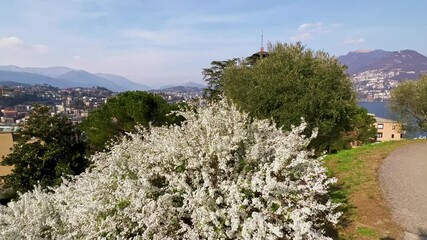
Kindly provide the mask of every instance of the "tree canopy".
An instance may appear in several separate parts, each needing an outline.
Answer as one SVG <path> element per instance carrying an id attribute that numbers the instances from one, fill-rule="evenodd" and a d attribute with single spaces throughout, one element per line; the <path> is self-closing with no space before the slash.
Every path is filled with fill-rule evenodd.
<path id="1" fill-rule="evenodd" d="M 235 64 L 239 61 L 236 57 L 235 59 L 231 59 L 224 61 L 212 61 L 211 63 L 211 67 L 209 68 L 204 68 L 202 71 L 204 78 L 208 85 L 204 90 L 204 97 L 209 99 L 216 100 L 221 96 L 222 92 L 223 83 L 222 78 L 224 71 L 226 67 L 231 66 Z"/>
<path id="2" fill-rule="evenodd" d="M 221 74 L 215 73 L 221 77 L 219 81 L 214 78 L 215 86 L 220 86 L 217 90 L 221 91 L 241 108 L 257 118 L 272 118 L 277 124 L 285 129 L 289 130 L 292 125 L 297 125 L 301 123 L 301 118 L 304 118 L 308 125 L 306 131 L 307 135 L 316 127 L 319 132 L 318 137 L 310 143 L 319 151 L 343 147 L 341 141 L 344 134 L 352 129 L 356 124 L 353 117 L 358 114 L 362 114 L 357 104 L 357 99 L 350 80 L 345 71 L 345 67 L 340 64 L 335 58 L 322 51 L 315 52 L 306 48 L 299 43 L 295 44 L 284 44 L 278 43 L 274 45 L 269 44 L 269 57 L 263 58 L 256 61 L 234 61 L 235 64 L 228 64 Z M 210 78 L 205 76 L 209 83 Z M 370 135 L 374 135 L 371 130 Z"/>
<path id="3" fill-rule="evenodd" d="M 89 163 L 85 156 L 86 145 L 81 139 L 81 133 L 65 115 L 51 115 L 49 107 L 40 105 L 34 105 L 28 120 L 25 123 L 22 129 L 18 131 L 20 138 L 18 142 L 14 147 L 12 152 L 6 157 L 2 163 L 4 165 L 13 165 L 14 167 L 11 174 L 4 177 L 6 187 L 12 187 L 15 191 L 24 192 L 34 189 L 34 185 L 39 185 L 43 188 L 49 186 L 58 185 L 66 175 L 75 175 L 79 174 L 85 170 Z"/>
<path id="4" fill-rule="evenodd" d="M 427 75 L 423 75 L 416 81 L 412 80 L 406 81 L 398 85 L 391 93 L 390 103 L 389 105 L 391 110 L 404 122 L 409 123 L 413 122 L 422 130 L 427 131 Z"/>
<path id="5" fill-rule="evenodd" d="M 108 99 L 107 103 L 91 112 L 88 118 L 81 123 L 80 127 L 86 135 L 91 151 L 99 151 L 104 149 L 107 142 L 113 138 L 119 136 L 124 133 L 134 131 L 136 125 L 141 125 L 148 128 L 150 122 L 154 126 L 158 126 L 166 124 L 179 123 L 183 119 L 172 115 L 167 115 L 173 110 L 177 110 L 178 106 L 174 104 L 168 104 L 161 96 L 141 91 L 134 91 L 132 92 L 125 92 Z"/>

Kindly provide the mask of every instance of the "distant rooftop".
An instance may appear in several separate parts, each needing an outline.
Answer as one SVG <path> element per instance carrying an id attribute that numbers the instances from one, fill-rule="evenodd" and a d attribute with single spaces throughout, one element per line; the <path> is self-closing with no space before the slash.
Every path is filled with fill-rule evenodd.
<path id="1" fill-rule="evenodd" d="M 377 122 L 381 123 L 392 122 L 397 122 L 397 121 L 389 119 L 379 117 L 375 117 L 374 115 L 374 117 L 376 121 Z"/>
<path id="2" fill-rule="evenodd" d="M 18 126 L 12 125 L 0 125 L 0 133 L 3 132 L 16 132 L 19 128 Z"/>

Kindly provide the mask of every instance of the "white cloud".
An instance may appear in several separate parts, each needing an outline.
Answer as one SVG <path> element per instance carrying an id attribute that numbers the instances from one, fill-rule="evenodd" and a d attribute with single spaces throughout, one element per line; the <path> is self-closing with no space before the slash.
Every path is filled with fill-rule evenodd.
<path id="1" fill-rule="evenodd" d="M 21 39 L 20 39 L 16 37 L 0 37 L 0 48 L 10 48 L 14 49 L 21 48 L 26 45 L 24 43 Z"/>
<path id="2" fill-rule="evenodd" d="M 10 49 L 21 50 L 28 50 L 33 51 L 37 53 L 46 53 L 50 51 L 50 49 L 48 46 L 40 44 L 30 44 L 26 43 L 21 39 L 17 37 L 0 37 L 0 48 Z"/>
<path id="3" fill-rule="evenodd" d="M 46 53 L 50 51 L 50 48 L 48 46 L 40 44 L 35 44 L 37 45 L 32 45 L 31 47 L 35 52 L 40 53 Z"/>
<path id="4" fill-rule="evenodd" d="M 344 44 L 348 45 L 353 44 L 361 44 L 366 42 L 367 41 L 363 38 L 357 38 L 353 39 L 348 39 L 344 41 Z"/>
<path id="5" fill-rule="evenodd" d="M 300 25 L 298 29 L 298 33 L 290 37 L 292 38 L 289 38 L 293 41 L 306 41 L 314 38 L 314 36 L 320 33 L 326 32 L 326 30 L 324 24 L 320 22 L 315 22 L 317 23 L 304 23 Z"/>
<path id="6" fill-rule="evenodd" d="M 300 26 L 298 29 L 300 32 L 316 32 L 322 29 L 323 25 L 323 23 L 319 22 L 316 23 L 305 23 L 301 25 Z"/>

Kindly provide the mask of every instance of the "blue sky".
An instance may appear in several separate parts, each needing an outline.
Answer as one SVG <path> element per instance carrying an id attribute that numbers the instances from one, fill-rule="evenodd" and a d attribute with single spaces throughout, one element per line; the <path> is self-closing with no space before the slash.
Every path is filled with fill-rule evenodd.
<path id="1" fill-rule="evenodd" d="M 323 50 L 337 56 L 359 49 L 377 49 L 392 50 L 413 49 L 427 56 L 427 0 L 404 1 L 390 0 L 365 1 L 327 0 L 273 0 L 269 1 L 241 0 L 50 0 L 0 0 L 0 65 L 37 66 L 65 66 L 95 72 L 112 73 L 122 75 L 134 81 L 153 86 L 184 83 L 190 81 L 202 83 L 201 69 L 209 66 L 211 61 L 247 56 L 259 50 L 261 29 L 263 30 L 265 42 L 293 42 L 300 41 L 309 48 L 316 50 Z"/>

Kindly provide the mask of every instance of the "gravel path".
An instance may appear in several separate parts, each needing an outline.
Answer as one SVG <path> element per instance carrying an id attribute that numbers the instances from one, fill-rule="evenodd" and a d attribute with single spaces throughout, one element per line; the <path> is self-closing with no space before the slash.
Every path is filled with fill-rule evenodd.
<path id="1" fill-rule="evenodd" d="M 415 143 L 403 147 L 396 150 L 385 159 L 380 169 L 380 180 L 388 205 L 391 207 L 393 216 L 396 221 L 404 230 L 404 239 L 413 240 L 427 240 L 427 143 Z"/>

